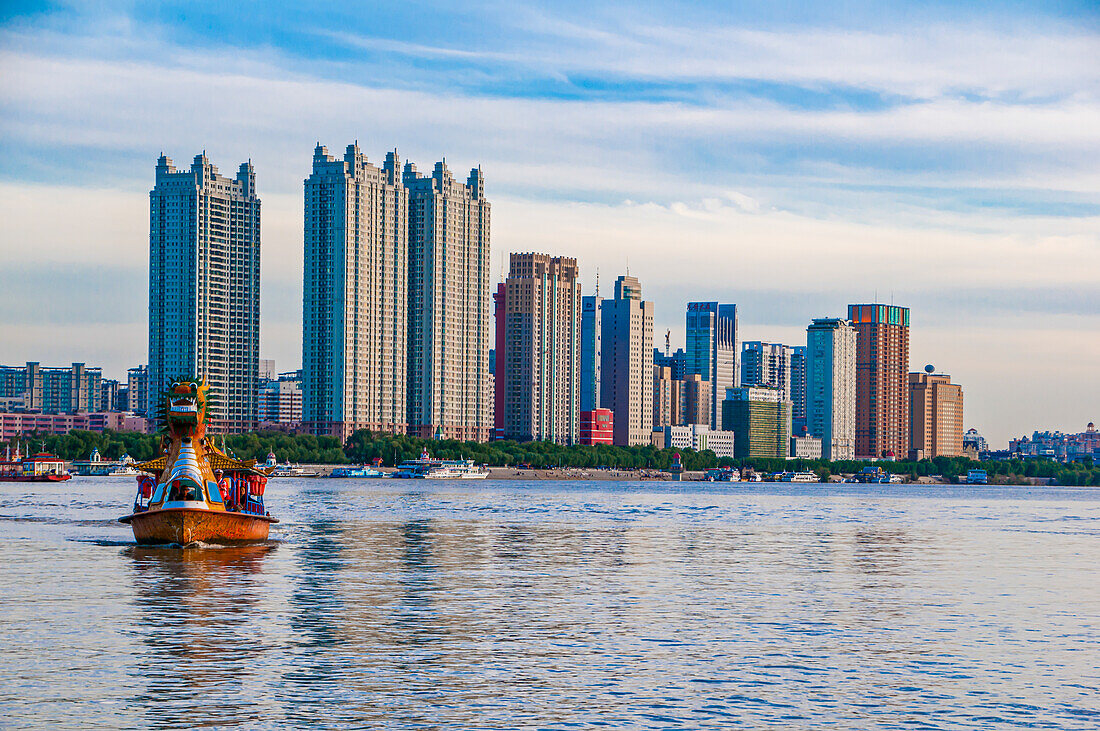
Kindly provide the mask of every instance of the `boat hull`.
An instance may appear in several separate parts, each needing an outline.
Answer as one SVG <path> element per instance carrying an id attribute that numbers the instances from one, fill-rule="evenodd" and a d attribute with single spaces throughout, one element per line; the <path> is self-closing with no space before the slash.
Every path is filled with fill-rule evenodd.
<path id="1" fill-rule="evenodd" d="M 278 522 L 275 518 L 244 513 L 211 510 L 200 508 L 167 508 L 128 515 L 119 520 L 125 523 L 129 523 L 139 544 L 175 543 L 185 545 L 198 542 L 225 545 L 246 543 L 268 540 L 270 524 Z"/>
<path id="2" fill-rule="evenodd" d="M 0 481 L 21 482 L 59 482 L 71 479 L 71 475 L 68 474 L 60 475 L 53 473 L 36 475 L 0 475 Z"/>

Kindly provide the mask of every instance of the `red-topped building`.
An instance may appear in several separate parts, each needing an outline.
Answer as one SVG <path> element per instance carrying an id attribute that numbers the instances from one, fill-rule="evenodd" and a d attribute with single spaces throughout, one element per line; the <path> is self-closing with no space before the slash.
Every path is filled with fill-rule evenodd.
<path id="1" fill-rule="evenodd" d="M 579 443 L 583 445 L 612 444 L 614 435 L 614 426 L 613 413 L 610 409 L 600 408 L 589 411 L 581 411 L 579 422 Z"/>
<path id="2" fill-rule="evenodd" d="M 909 416 L 909 308 L 880 304 L 855 304 L 848 307 L 848 317 L 856 331 L 856 411 L 855 454 L 857 458 L 875 458 L 893 456 L 903 460 L 910 449 Z"/>

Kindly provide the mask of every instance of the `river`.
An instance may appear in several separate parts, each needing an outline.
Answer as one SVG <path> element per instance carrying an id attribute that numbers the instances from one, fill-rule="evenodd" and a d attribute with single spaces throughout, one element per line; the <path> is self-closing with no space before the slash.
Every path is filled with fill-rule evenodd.
<path id="1" fill-rule="evenodd" d="M 186 549 L 136 547 L 129 528 L 114 521 L 133 501 L 131 479 L 79 478 L 59 484 L 0 483 L 0 726 L 7 728 L 504 728 L 1097 729 L 1100 715 L 1100 489 L 669 483 L 435 482 L 383 480 L 273 480 L 267 492 L 268 508 L 282 520 L 263 547 Z"/>

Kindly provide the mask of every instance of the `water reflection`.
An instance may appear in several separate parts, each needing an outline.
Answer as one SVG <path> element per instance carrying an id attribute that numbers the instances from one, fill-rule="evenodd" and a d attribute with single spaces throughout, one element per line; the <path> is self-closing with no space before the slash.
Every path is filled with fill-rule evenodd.
<path id="1" fill-rule="evenodd" d="M 145 709 L 149 727 L 164 728 L 177 727 L 179 717 L 205 717 L 211 712 L 209 697 L 232 698 L 232 702 L 219 703 L 215 715 L 224 723 L 238 723 L 254 717 L 254 705 L 245 689 L 249 672 L 264 649 L 253 617 L 261 589 L 257 578 L 262 572 L 264 559 L 274 546 L 270 544 L 252 546 L 217 548 L 166 548 L 135 546 L 121 552 L 128 558 L 135 606 L 141 623 L 132 630 L 140 634 L 144 650 L 137 655 L 132 671 L 133 686 L 141 689 L 133 701 Z"/>

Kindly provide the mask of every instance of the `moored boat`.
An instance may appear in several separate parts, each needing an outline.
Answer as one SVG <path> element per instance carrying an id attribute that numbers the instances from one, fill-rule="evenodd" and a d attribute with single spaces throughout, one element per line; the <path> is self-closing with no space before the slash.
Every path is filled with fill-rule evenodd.
<path id="1" fill-rule="evenodd" d="M 66 468 L 64 460 L 52 454 L 41 452 L 21 459 L 18 448 L 14 460 L 9 453 L 6 459 L 0 461 L 0 481 L 23 482 L 57 482 L 71 479 L 71 475 Z"/>
<path id="2" fill-rule="evenodd" d="M 392 475 L 396 478 L 411 479 L 486 479 L 489 475 L 488 467 L 477 464 L 472 460 L 449 460 L 432 458 L 426 451 L 421 454 L 420 459 L 403 461 Z"/>
<path id="3" fill-rule="evenodd" d="M 174 543 L 184 545 L 195 543 L 231 544 L 267 540 L 271 523 L 279 522 L 267 513 L 263 500 L 267 479 L 273 468 L 258 466 L 255 460 L 239 460 L 218 449 L 205 433 L 208 388 L 205 381 L 174 382 L 164 398 L 163 455 L 155 460 L 136 464 L 138 489 L 133 512 L 119 520 L 130 525 L 139 544 Z"/>

